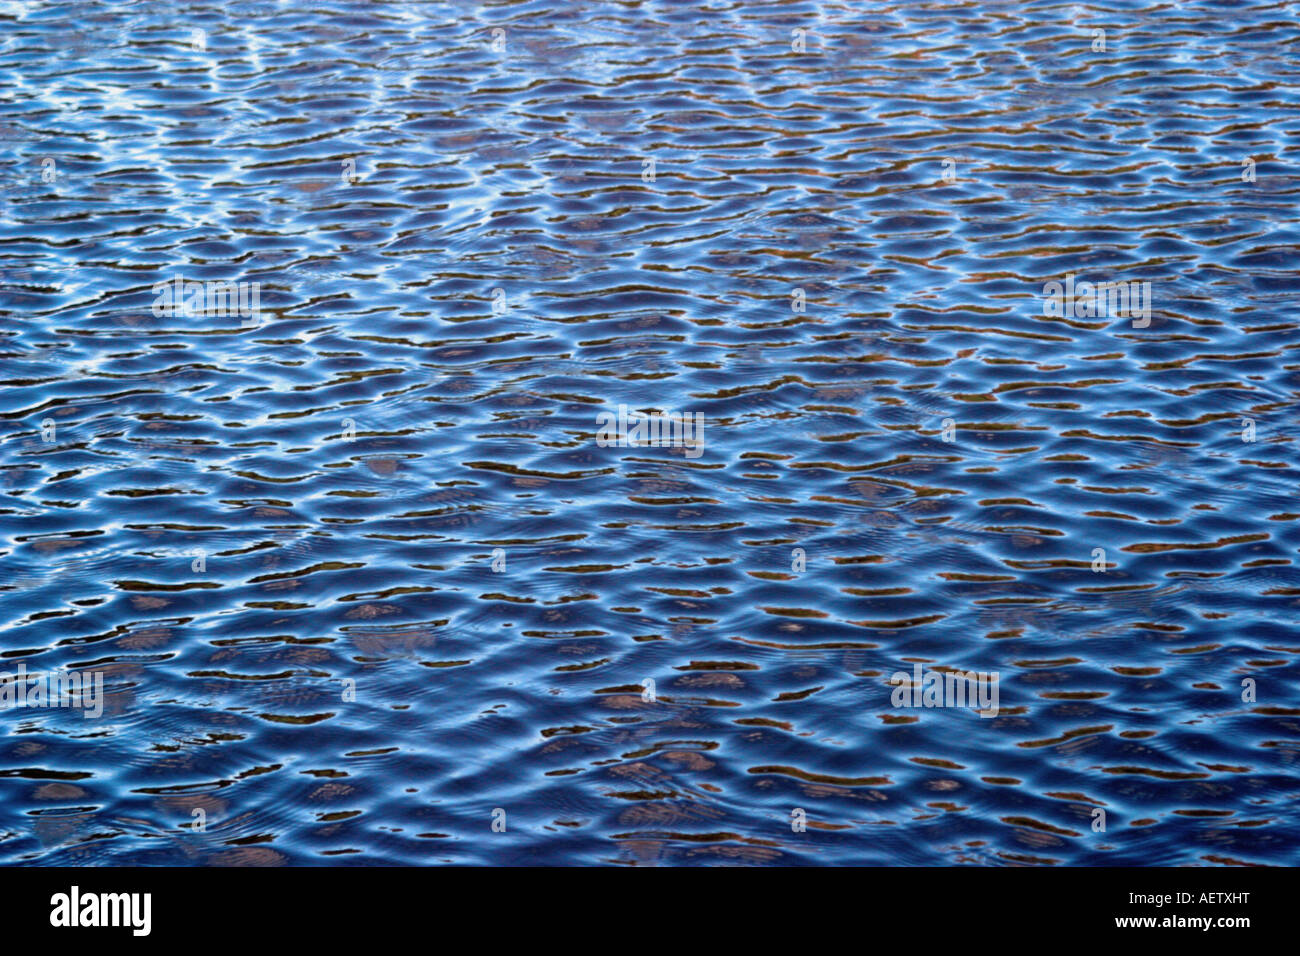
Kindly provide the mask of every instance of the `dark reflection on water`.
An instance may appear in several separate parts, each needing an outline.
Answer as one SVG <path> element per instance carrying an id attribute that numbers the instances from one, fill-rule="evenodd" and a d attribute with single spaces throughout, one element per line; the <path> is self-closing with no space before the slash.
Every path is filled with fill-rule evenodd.
<path id="1" fill-rule="evenodd" d="M 102 673 L 104 716 L 54 709 L 0 712 L 0 859 L 12 863 L 264 864 L 350 862 L 1294 864 L 1300 830 L 1298 426 L 1297 3 L 820 3 L 0 2 L 1 350 L 0 608 L 6 669 Z M 914 665 L 1000 672 L 1000 713 L 891 707 L 890 675 Z M 1043 283 L 1068 276 L 1151 282 L 1153 320 L 1043 315 Z M 598 446 L 597 415 L 620 406 L 703 413 L 704 450 Z M 154 315 L 155 282 L 258 282 L 262 317 Z"/>

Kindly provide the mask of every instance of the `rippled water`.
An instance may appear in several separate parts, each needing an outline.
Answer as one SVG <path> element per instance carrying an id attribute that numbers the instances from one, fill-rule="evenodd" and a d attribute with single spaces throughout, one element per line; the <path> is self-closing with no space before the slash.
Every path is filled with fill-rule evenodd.
<path id="1" fill-rule="evenodd" d="M 1300 673 L 1297 477 L 1300 3 L 828 3 L 0 2 L 0 359 L 0 609 L 5 669 L 103 675 L 104 715 L 31 707 L 0 712 L 0 861 L 60 864 L 547 863 L 1294 864 L 1300 839 Z M 1000 712 L 893 707 L 890 675 L 917 665 L 1000 674 Z M 1070 277 L 1151 283 L 1152 319 L 1044 314 L 1044 283 Z M 702 449 L 598 445 L 598 416 L 622 405 L 702 414 Z M 156 282 L 257 282 L 261 320 L 155 312 Z"/>

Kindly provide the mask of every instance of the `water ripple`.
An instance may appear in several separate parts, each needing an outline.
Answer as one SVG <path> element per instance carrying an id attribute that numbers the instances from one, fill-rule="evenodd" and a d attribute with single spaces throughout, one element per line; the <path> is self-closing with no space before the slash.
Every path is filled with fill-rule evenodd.
<path id="1" fill-rule="evenodd" d="M 102 716 L 61 708 L 5 710 L 0 756 L 0 860 L 57 864 L 470 863 L 1293 864 L 1300 837 L 1300 577 L 1296 572 L 1297 245 L 1300 11 L 1294 2 L 897 3 L 474 4 L 273 0 L 42 3 L 0 2 L 0 423 L 0 611 L 5 669 L 102 677 Z M 998 672 L 1000 711 L 893 706 L 893 674 Z M 1045 307 L 1046 284 L 1067 279 L 1150 284 L 1150 321 Z M 702 447 L 598 443 L 602 414 L 619 410 L 699 414 Z M 192 315 L 157 310 L 159 283 L 256 283 L 258 308 Z"/>

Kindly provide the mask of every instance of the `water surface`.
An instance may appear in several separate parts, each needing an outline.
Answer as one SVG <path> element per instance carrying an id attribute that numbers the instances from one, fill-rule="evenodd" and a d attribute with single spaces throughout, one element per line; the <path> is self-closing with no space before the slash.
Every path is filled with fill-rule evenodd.
<path id="1" fill-rule="evenodd" d="M 0 3 L 0 644 L 4 668 L 103 674 L 105 714 L 29 709 L 0 712 L 0 861 L 12 864 L 1295 864 L 1300 837 L 1300 593 L 1297 479 L 1300 5 L 1290 2 L 922 3 L 554 2 L 8 2 Z M 1000 712 L 893 708 L 889 676 L 914 667 L 999 672 Z M 1069 276 L 1152 283 L 1153 320 L 1043 315 L 1043 284 Z M 703 414 L 703 450 L 598 446 L 597 416 L 623 405 Z M 153 314 L 155 282 L 258 282 L 262 321 Z"/>

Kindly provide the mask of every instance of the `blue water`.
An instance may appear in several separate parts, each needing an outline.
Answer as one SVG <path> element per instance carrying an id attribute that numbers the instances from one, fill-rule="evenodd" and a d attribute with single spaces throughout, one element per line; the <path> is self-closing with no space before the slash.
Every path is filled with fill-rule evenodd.
<path id="1" fill-rule="evenodd" d="M 12 864 L 1289 864 L 1298 862 L 1300 798 L 1300 408 L 1300 2 L 699 3 L 145 2 L 0 2 L 0 669 L 102 676 L 103 715 L 53 707 L 0 710 L 0 861 Z M 1000 712 L 892 706 L 890 676 L 914 666 L 999 673 Z M 1044 314 L 1044 283 L 1068 278 L 1151 283 L 1151 319 Z M 697 449 L 598 445 L 598 416 L 619 407 L 701 413 L 704 443 Z M 155 314 L 156 282 L 257 282 L 261 317 Z"/>

